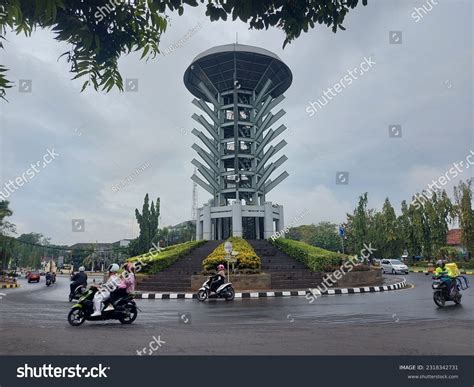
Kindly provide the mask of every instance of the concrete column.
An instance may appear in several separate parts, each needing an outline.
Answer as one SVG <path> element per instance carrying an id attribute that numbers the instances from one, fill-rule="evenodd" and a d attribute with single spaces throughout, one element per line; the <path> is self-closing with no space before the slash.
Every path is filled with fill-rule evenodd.
<path id="1" fill-rule="evenodd" d="M 264 237 L 265 239 L 269 239 L 273 234 L 273 212 L 272 203 L 270 202 L 265 202 L 264 207 Z"/>
<path id="2" fill-rule="evenodd" d="M 211 240 L 212 236 L 211 223 L 211 208 L 208 204 L 204 204 L 203 209 L 202 207 L 203 217 L 203 240 Z"/>
<path id="3" fill-rule="evenodd" d="M 201 214 L 201 209 L 198 209 L 197 211 L 196 230 L 196 240 L 202 240 L 203 237 L 202 232 L 202 226 L 200 214 Z"/>
<path id="4" fill-rule="evenodd" d="M 255 218 L 255 222 L 256 238 L 257 240 L 260 239 L 260 224 L 259 219 L 261 218 L 257 217 Z"/>
<path id="5" fill-rule="evenodd" d="M 218 240 L 222 240 L 222 218 L 217 218 L 217 229 L 218 227 L 217 234 L 217 238 Z"/>
<path id="6" fill-rule="evenodd" d="M 284 215 L 283 206 L 281 205 L 279 205 L 279 214 L 278 231 L 283 231 L 285 228 Z M 284 237 L 284 233 L 282 236 Z"/>
<path id="7" fill-rule="evenodd" d="M 235 202 L 232 206 L 232 236 L 237 237 L 242 237 L 243 233 L 242 220 L 242 204 L 239 202 Z"/>

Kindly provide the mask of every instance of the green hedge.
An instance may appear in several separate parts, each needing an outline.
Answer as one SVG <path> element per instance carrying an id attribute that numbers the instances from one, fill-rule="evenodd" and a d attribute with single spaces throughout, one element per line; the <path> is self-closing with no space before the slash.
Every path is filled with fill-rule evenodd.
<path id="1" fill-rule="evenodd" d="M 349 256 L 320 248 L 298 241 L 282 238 L 278 238 L 273 241 L 269 240 L 275 247 L 292 257 L 302 262 L 313 272 L 326 272 L 333 271 L 334 267 L 339 267 Z"/>
<path id="2" fill-rule="evenodd" d="M 135 262 L 139 261 L 145 264 L 140 273 L 155 274 L 170 266 L 179 259 L 183 257 L 196 248 L 207 242 L 205 241 L 191 241 L 175 245 L 164 248 L 159 251 L 154 251 L 150 253 L 146 253 L 139 256 L 128 259 L 129 262 Z"/>
<path id="3" fill-rule="evenodd" d="M 261 260 L 249 243 L 242 238 L 232 237 L 227 240 L 233 244 L 233 250 L 239 253 L 236 257 L 237 259 L 236 268 L 239 273 L 259 273 L 261 268 Z M 217 247 L 209 256 L 204 259 L 202 264 L 205 274 L 214 270 L 219 264 L 223 264 L 226 266 L 227 263 L 225 259 L 226 253 L 224 249 L 224 242 Z"/>

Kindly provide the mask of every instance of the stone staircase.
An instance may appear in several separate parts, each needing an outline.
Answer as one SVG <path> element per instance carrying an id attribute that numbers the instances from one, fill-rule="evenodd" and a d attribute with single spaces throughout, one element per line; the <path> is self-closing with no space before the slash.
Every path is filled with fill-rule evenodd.
<path id="1" fill-rule="evenodd" d="M 322 282 L 323 277 L 321 273 L 314 273 L 307 269 L 305 265 L 277 249 L 266 240 L 248 240 L 262 261 L 262 271 L 271 275 L 271 289 L 283 290 L 306 289 L 315 287 Z M 153 275 L 140 276 L 137 281 L 137 290 L 141 291 L 160 292 L 191 292 L 191 276 L 202 273 L 202 261 L 223 241 L 207 241 L 205 244 L 195 249 L 169 267 L 158 273 Z"/>
<path id="2" fill-rule="evenodd" d="M 298 261 L 277 249 L 272 244 L 265 240 L 248 240 L 261 260 L 262 264 L 262 271 L 271 275 L 271 289 L 284 289 L 288 290 L 295 289 L 304 289 L 313 288 L 322 282 L 323 276 L 321 273 L 313 273 L 302 263 Z"/>
<path id="3" fill-rule="evenodd" d="M 200 274 L 202 270 L 202 261 L 223 241 L 208 241 L 203 245 L 191 251 L 184 257 L 180 259 L 169 267 L 158 273 L 152 275 L 140 276 L 137 280 L 136 290 L 142 291 L 165 292 L 191 292 L 191 275 Z"/>

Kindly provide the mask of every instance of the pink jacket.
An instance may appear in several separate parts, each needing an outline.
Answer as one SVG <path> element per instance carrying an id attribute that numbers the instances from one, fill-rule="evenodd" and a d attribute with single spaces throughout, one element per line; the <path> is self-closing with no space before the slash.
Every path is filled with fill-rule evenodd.
<path id="1" fill-rule="evenodd" d="M 135 277 L 133 273 L 131 272 L 124 272 L 122 275 L 121 281 L 118 286 L 118 288 L 125 289 L 126 289 L 127 293 L 133 292 L 135 289 Z"/>

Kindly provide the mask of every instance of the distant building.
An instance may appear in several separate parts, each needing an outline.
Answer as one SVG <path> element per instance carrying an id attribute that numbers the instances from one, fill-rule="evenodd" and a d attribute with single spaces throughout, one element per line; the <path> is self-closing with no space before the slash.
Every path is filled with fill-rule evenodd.
<path id="1" fill-rule="evenodd" d="M 93 242 L 77 243 L 68 247 L 76 266 L 83 265 L 87 268 L 91 267 L 92 270 L 105 270 L 112 262 L 121 263 L 128 257 L 121 249 L 128 247 L 132 239 L 124 239 L 111 243 L 97 243 Z"/>
<path id="2" fill-rule="evenodd" d="M 167 227 L 168 232 L 164 239 L 163 238 L 164 245 L 167 245 L 181 243 L 195 239 L 196 229 L 196 220 L 192 220 L 186 221 L 180 223 L 173 226 Z"/>
<path id="3" fill-rule="evenodd" d="M 464 254 L 468 252 L 467 251 L 466 247 L 462 244 L 462 236 L 461 229 L 452 229 L 448 231 L 447 240 L 447 245 L 455 248 L 460 252 Z"/>
<path id="4" fill-rule="evenodd" d="M 123 239 L 113 243 L 111 244 L 115 247 L 128 247 L 132 240 L 133 239 Z"/>

